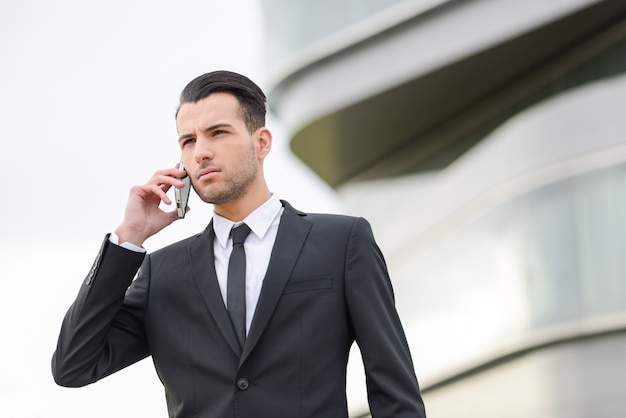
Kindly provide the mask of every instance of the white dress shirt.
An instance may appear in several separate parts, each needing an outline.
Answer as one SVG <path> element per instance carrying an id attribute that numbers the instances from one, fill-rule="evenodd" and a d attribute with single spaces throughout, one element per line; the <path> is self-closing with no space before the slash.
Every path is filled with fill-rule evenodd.
<path id="1" fill-rule="evenodd" d="M 276 195 L 272 194 L 269 199 L 249 215 L 241 222 L 236 223 L 214 213 L 213 218 L 213 228 L 215 233 L 214 248 L 215 268 L 224 304 L 227 305 L 227 275 L 229 258 L 232 251 L 232 240 L 230 236 L 230 230 L 244 222 L 251 230 L 244 244 L 244 248 L 246 255 L 246 333 L 248 332 L 256 307 L 275 241 L 281 216 L 283 212 L 282 204 Z M 112 232 L 109 239 L 112 243 L 134 251 L 145 252 L 144 248 L 128 243 L 119 243 L 119 237 Z"/>
<path id="2" fill-rule="evenodd" d="M 235 223 L 214 213 L 213 218 L 213 228 L 215 233 L 214 248 L 215 267 L 218 281 L 225 305 L 227 305 L 227 275 L 229 258 L 232 251 L 232 240 L 229 233 L 233 227 L 244 223 L 252 230 L 244 243 L 244 248 L 246 256 L 246 285 L 245 289 L 246 305 L 246 333 L 248 332 L 256 307 L 276 237 L 281 216 L 283 212 L 282 203 L 273 193 L 268 200 L 249 215 L 241 222 Z"/>

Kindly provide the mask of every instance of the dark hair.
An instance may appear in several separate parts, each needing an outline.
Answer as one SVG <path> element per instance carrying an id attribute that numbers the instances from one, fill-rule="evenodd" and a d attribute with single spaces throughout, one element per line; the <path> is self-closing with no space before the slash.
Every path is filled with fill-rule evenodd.
<path id="1" fill-rule="evenodd" d="M 200 76 L 188 83 L 181 93 L 179 105 L 176 111 L 176 117 L 183 103 L 195 103 L 209 96 L 214 93 L 221 92 L 230 93 L 236 97 L 240 105 L 242 116 L 247 128 L 250 133 L 265 125 L 266 105 L 266 97 L 262 90 L 255 83 L 245 76 L 229 71 L 214 71 Z"/>

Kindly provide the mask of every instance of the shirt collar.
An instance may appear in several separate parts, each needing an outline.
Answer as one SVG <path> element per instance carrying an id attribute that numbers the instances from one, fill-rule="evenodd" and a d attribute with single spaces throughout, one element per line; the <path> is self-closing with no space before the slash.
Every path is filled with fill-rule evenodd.
<path id="1" fill-rule="evenodd" d="M 282 204 L 276 195 L 272 194 L 270 198 L 246 217 L 242 222 L 236 223 L 215 213 L 213 215 L 213 228 L 217 239 L 220 245 L 225 248 L 233 226 L 245 223 L 259 239 L 263 239 L 271 225 L 282 209 Z"/>

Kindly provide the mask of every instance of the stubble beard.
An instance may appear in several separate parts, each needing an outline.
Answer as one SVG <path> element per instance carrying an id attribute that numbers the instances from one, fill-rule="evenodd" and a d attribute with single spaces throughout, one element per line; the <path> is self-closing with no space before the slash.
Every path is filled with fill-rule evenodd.
<path id="1" fill-rule="evenodd" d="M 224 181 L 222 186 L 217 185 L 207 185 L 204 189 L 193 184 L 192 185 L 196 193 L 204 202 L 216 205 L 220 205 L 241 199 L 247 192 L 256 179 L 258 170 L 254 150 L 252 147 L 250 151 L 240 163 L 232 167 L 232 171 Z"/>

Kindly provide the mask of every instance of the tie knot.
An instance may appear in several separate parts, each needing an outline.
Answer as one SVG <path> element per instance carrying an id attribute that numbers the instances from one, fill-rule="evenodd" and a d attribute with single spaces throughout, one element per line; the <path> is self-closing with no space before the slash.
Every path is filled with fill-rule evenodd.
<path id="1" fill-rule="evenodd" d="M 231 229 L 231 236 L 233 240 L 233 246 L 243 244 L 250 232 L 251 230 L 245 223 Z"/>

